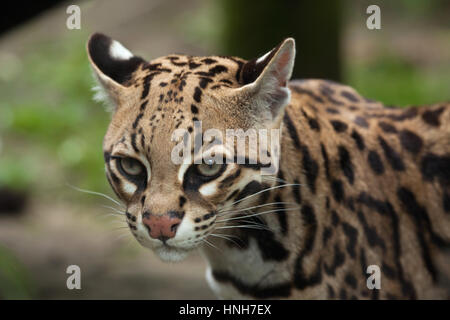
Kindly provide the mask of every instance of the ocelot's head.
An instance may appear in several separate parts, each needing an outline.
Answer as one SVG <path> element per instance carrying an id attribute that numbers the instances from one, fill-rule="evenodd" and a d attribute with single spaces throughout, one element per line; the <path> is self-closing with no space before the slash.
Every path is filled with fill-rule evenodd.
<path id="1" fill-rule="evenodd" d="M 259 58 L 248 61 L 239 58 L 218 56 L 199 57 L 180 55 L 169 55 L 148 62 L 132 53 L 118 42 L 98 33 L 90 37 L 87 47 L 89 58 L 96 78 L 99 84 L 98 97 L 110 103 L 112 118 L 103 143 L 107 178 L 113 190 L 126 206 L 126 218 L 132 233 L 142 245 L 151 248 L 162 260 L 173 261 L 181 260 L 190 251 L 207 242 L 208 237 L 225 233 L 226 219 L 244 212 L 238 211 L 261 202 L 264 191 L 256 196 L 251 196 L 274 184 L 274 179 L 265 179 L 262 170 L 268 166 L 262 159 L 262 154 L 269 155 L 276 152 L 272 143 L 273 129 L 280 128 L 283 111 L 290 98 L 290 93 L 287 86 L 294 64 L 295 48 L 294 39 L 286 39 L 275 48 Z M 244 147 L 238 144 L 238 137 L 241 132 L 248 135 Z M 253 132 L 266 132 L 267 140 L 254 139 Z M 227 142 L 227 129 L 234 129 L 235 137 Z"/>

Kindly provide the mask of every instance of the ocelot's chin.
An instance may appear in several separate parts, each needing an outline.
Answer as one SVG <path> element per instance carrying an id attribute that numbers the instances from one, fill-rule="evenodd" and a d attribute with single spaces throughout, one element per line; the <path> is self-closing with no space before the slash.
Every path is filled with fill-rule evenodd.
<path id="1" fill-rule="evenodd" d="M 160 247 L 152 249 L 155 253 L 162 261 L 167 262 L 178 262 L 183 260 L 189 255 L 190 251 L 185 249 L 178 248 L 165 246 Z"/>

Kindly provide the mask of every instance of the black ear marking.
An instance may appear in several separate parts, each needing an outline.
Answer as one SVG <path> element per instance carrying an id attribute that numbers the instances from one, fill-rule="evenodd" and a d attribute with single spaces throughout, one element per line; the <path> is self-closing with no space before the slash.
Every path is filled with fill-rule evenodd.
<path id="1" fill-rule="evenodd" d="M 243 84 L 248 84 L 253 82 L 257 79 L 274 55 L 278 50 L 282 44 L 281 42 L 277 47 L 271 50 L 265 57 L 263 56 L 264 59 L 260 60 L 262 58 L 256 58 L 251 60 L 244 64 L 241 73 Z"/>
<path id="2" fill-rule="evenodd" d="M 261 121 L 268 121 L 270 117 L 272 120 L 278 118 L 288 103 L 290 98 L 290 91 L 287 85 L 292 73 L 295 59 L 295 40 L 292 38 L 287 38 L 276 47 L 259 58 L 251 60 L 244 64 L 241 73 L 240 82 L 245 84 L 241 87 L 234 91 L 239 95 L 245 92 L 249 95 L 253 96 L 253 106 L 258 109 L 262 117 Z"/>
<path id="3" fill-rule="evenodd" d="M 264 70 L 269 64 L 273 64 L 275 55 L 279 56 L 275 59 L 280 63 L 276 63 L 275 69 L 277 69 L 277 73 L 281 73 L 276 77 L 280 77 L 279 81 L 282 86 L 286 86 L 286 83 L 292 71 L 289 60 L 294 59 L 295 53 L 295 46 L 293 38 L 287 38 L 266 54 L 258 58 L 253 59 L 245 63 L 242 68 L 241 75 L 242 81 L 244 85 L 251 83 L 257 80 L 261 75 Z M 279 51 L 284 51 L 285 54 L 281 54 L 284 57 L 280 57 Z"/>
<path id="4" fill-rule="evenodd" d="M 123 48 L 124 52 L 129 53 L 129 55 L 114 55 L 111 51 L 112 45 L 123 47 L 120 43 L 100 33 L 95 33 L 90 38 L 88 42 L 88 53 L 93 63 L 99 70 L 99 71 L 119 84 L 125 85 L 131 78 L 132 73 L 142 64 L 146 63 L 144 59 L 133 55 Z"/>

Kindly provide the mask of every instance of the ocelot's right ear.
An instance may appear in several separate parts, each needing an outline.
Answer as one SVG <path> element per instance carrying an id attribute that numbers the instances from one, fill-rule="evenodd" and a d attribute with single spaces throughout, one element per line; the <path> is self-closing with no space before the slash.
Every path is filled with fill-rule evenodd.
<path id="1" fill-rule="evenodd" d="M 133 73 L 146 61 L 141 58 L 136 56 L 127 49 L 119 42 L 99 33 L 94 33 L 88 41 L 87 46 L 88 56 L 96 78 L 100 85 L 100 89 L 96 95 L 96 100 L 108 100 L 112 102 L 115 108 L 123 103 L 129 91 Z"/>

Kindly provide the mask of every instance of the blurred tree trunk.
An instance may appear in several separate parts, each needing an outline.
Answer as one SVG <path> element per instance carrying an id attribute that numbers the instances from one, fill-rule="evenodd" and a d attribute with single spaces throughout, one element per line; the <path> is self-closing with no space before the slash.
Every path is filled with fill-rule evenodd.
<path id="1" fill-rule="evenodd" d="M 239 56 L 246 59 L 252 59 L 265 53 L 275 46 L 285 38 L 290 37 L 295 38 L 297 51 L 295 68 L 292 78 L 323 78 L 339 81 L 341 78 L 340 57 L 341 9 L 341 1 L 336 0 L 331 1 L 325 0 L 312 1 L 302 0 L 262 0 L 256 1 L 234 0 L 221 0 L 220 3 L 225 22 L 223 33 L 224 52 L 229 55 Z"/>
<path id="2" fill-rule="evenodd" d="M 38 1 L 30 1 L 27 3 L 19 3 L 15 6 L 11 6 L 8 8 L 2 8 L 1 12 L 0 25 L 0 34 L 4 33 L 12 28 L 24 23 L 38 15 L 44 11 L 56 6 L 57 5 L 62 2 L 68 2 L 64 0 L 40 0 Z"/>

